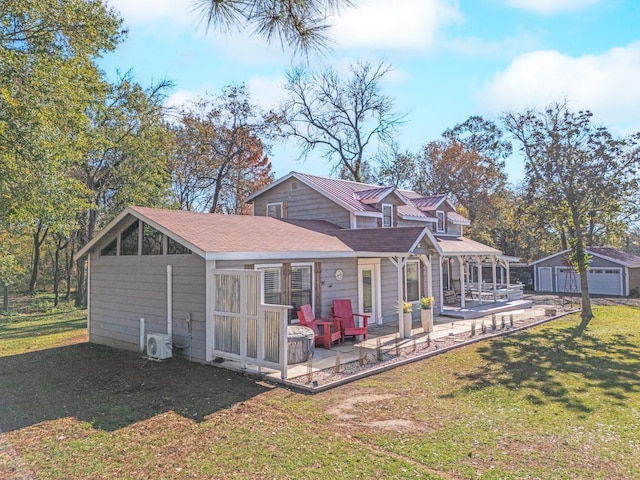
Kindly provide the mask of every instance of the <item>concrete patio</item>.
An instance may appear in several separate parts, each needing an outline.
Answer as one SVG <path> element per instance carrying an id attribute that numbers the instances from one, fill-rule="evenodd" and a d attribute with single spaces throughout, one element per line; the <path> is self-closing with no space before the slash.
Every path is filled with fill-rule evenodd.
<path id="1" fill-rule="evenodd" d="M 546 306 L 536 306 L 531 308 L 524 308 L 501 313 L 492 312 L 477 318 L 454 318 L 439 316 L 434 318 L 434 328 L 430 335 L 425 334 L 420 324 L 420 319 L 414 320 L 410 338 L 398 339 L 398 326 L 393 324 L 371 326 L 368 331 L 368 337 L 366 341 L 357 341 L 347 340 L 342 344 L 334 344 L 331 349 L 316 348 L 311 362 L 305 362 L 289 366 L 287 370 L 287 379 L 291 380 L 314 372 L 331 368 L 335 368 L 338 352 L 340 356 L 340 365 L 359 361 L 362 355 L 375 356 L 378 345 L 385 350 L 396 349 L 396 341 L 398 348 L 412 347 L 427 342 L 427 336 L 433 342 L 441 341 L 450 336 L 471 332 L 471 325 L 475 320 L 477 335 L 480 334 L 482 322 L 484 322 L 490 330 L 493 314 L 499 327 L 503 316 L 508 324 L 512 314 L 514 323 L 521 323 L 525 319 L 545 317 Z M 280 372 L 263 372 L 266 376 L 279 379 Z"/>

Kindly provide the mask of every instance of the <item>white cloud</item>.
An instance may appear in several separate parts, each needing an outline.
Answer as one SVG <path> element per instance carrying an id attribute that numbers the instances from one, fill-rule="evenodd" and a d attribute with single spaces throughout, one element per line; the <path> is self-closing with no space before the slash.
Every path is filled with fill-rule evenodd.
<path id="1" fill-rule="evenodd" d="M 195 25 L 199 19 L 198 14 L 193 11 L 193 0 L 107 0 L 107 3 L 118 10 L 125 21 L 125 25 L 140 24 L 145 24 L 150 25 L 159 22 L 170 21 L 175 24 L 183 25 Z"/>
<path id="2" fill-rule="evenodd" d="M 602 0 L 507 0 L 506 3 L 513 7 L 548 15 L 565 12 L 576 12 L 587 8 L 601 1 Z"/>
<path id="3" fill-rule="evenodd" d="M 404 0 L 400 1 L 376 0 L 362 0 L 357 4 L 357 8 L 342 11 L 339 17 L 333 17 L 333 26 L 329 33 L 337 44 L 337 48 L 365 47 L 386 48 L 401 48 L 424 49 L 432 46 L 436 34 L 439 29 L 462 18 L 457 0 Z"/>
<path id="4" fill-rule="evenodd" d="M 596 119 L 611 129 L 621 133 L 629 133 L 640 130 L 640 120 L 637 113 L 640 109 L 640 95 L 636 95 L 640 84 L 640 42 L 636 42 L 624 47 L 616 47 L 600 55 L 587 55 L 576 58 L 567 56 L 552 50 L 531 52 L 515 58 L 507 69 L 498 73 L 484 91 L 481 102 L 485 110 L 496 112 L 529 108 L 543 108 L 553 102 L 567 99 L 572 110 L 587 109 L 593 112 Z"/>

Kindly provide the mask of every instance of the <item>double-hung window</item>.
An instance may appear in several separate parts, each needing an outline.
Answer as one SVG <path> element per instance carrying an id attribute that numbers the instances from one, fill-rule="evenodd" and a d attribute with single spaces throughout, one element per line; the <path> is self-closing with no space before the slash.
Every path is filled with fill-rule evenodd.
<path id="1" fill-rule="evenodd" d="M 420 288 L 419 261 L 407 261 L 405 268 L 405 278 L 406 300 L 408 302 L 415 302 L 419 300 L 420 296 Z"/>
<path id="2" fill-rule="evenodd" d="M 283 216 L 282 212 L 283 210 L 283 205 L 280 201 L 280 203 L 273 203 L 267 204 L 267 216 L 273 217 L 276 218 L 282 218 Z"/>
<path id="3" fill-rule="evenodd" d="M 266 266 L 257 268 L 264 272 L 264 304 L 271 304 L 282 305 L 282 294 L 283 290 L 282 285 L 282 266 Z"/>
<path id="4" fill-rule="evenodd" d="M 393 225 L 393 205 L 389 204 L 382 204 L 382 227 L 392 227 Z"/>
<path id="5" fill-rule="evenodd" d="M 446 223 L 446 218 L 445 213 L 444 211 L 437 211 L 437 232 L 445 232 L 446 226 L 445 221 Z"/>

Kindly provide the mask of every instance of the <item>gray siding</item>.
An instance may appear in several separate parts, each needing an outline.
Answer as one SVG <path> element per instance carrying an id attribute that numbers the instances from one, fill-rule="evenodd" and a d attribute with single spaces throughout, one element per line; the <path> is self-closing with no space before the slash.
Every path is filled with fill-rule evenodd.
<path id="1" fill-rule="evenodd" d="M 291 178 L 261 195 L 254 202 L 254 215 L 266 215 L 266 205 L 270 203 L 286 202 L 286 218 L 301 219 L 324 220 L 344 228 L 350 228 L 350 215 L 348 211 L 296 179 Z"/>
<path id="2" fill-rule="evenodd" d="M 187 347 L 183 349 L 174 349 L 174 354 L 188 356 L 197 361 L 205 361 L 205 261 L 196 255 L 187 255 L 102 257 L 93 253 L 91 259 L 90 342 L 132 350 L 139 350 L 139 318 L 145 318 L 145 333 L 167 333 L 167 283 L 166 266 L 173 265 L 173 335 L 175 344 Z M 189 315 L 191 319 L 191 334 L 186 320 Z"/>

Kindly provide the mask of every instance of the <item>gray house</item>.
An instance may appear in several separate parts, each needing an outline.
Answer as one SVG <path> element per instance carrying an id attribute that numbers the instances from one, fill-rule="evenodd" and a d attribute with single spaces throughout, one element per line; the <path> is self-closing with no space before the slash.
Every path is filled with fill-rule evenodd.
<path id="1" fill-rule="evenodd" d="M 464 291 L 470 267 L 492 264 L 494 286 L 496 282 L 496 268 L 508 268 L 508 259 L 497 250 L 463 237 L 463 227 L 470 224 L 443 195 L 424 197 L 408 191 L 325 178 L 293 172 L 247 199 L 254 204 L 254 216 L 233 216 L 136 207 L 127 208 L 78 253 L 76 258 L 87 257 L 89 268 L 88 317 L 90 341 L 130 349 L 144 348 L 145 335 L 160 334 L 173 344 L 173 351 L 203 363 L 232 352 L 239 357 L 268 358 L 269 345 L 258 347 L 240 338 L 285 336 L 286 324 L 296 320 L 295 310 L 304 304 L 311 304 L 317 316 L 329 316 L 333 298 L 349 298 L 357 311 L 371 313 L 371 323 L 395 323 L 403 336 L 403 324 L 397 304 L 406 300 L 417 306 L 420 296 L 435 296 L 436 314 L 444 308 L 445 293 L 455 286 Z M 274 334 L 263 331 L 258 316 L 273 319 Z"/>
<path id="2" fill-rule="evenodd" d="M 640 257 L 632 254 L 608 247 L 587 247 L 586 251 L 590 256 L 590 268 L 588 272 L 589 292 L 595 294 L 621 296 L 627 296 L 640 293 Z M 580 280 L 573 267 L 569 265 L 568 259 L 571 251 L 567 249 L 533 262 L 534 274 L 534 289 L 538 292 L 581 293 Z"/>

